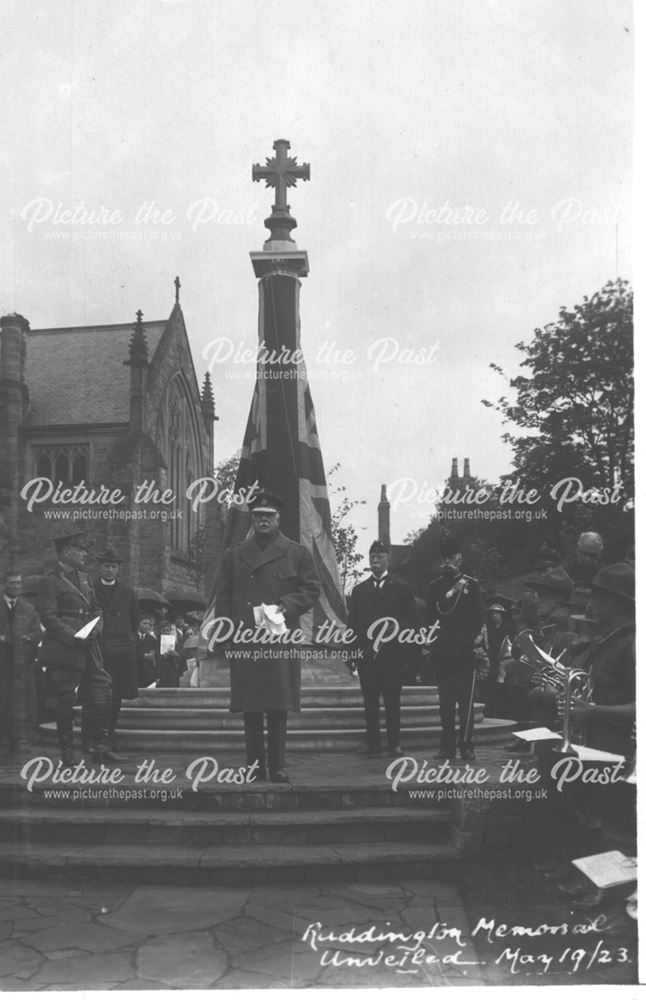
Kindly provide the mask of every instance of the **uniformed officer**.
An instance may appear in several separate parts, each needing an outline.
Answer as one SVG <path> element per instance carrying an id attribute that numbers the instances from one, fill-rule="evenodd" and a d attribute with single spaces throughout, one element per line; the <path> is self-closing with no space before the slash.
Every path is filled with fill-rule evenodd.
<path id="1" fill-rule="evenodd" d="M 56 723 L 61 759 L 66 764 L 74 763 L 73 742 L 73 708 L 77 694 L 87 721 L 88 729 L 87 740 L 94 761 L 108 763 L 116 759 L 107 744 L 107 725 L 111 696 L 110 674 L 104 668 L 99 643 L 101 622 L 84 639 L 76 636 L 80 629 L 101 614 L 90 576 L 83 569 L 87 555 L 88 545 L 85 533 L 69 530 L 54 540 L 57 558 L 57 565 L 44 575 L 39 586 L 36 606 L 45 631 L 40 657 L 46 667 L 56 706 Z"/>
<path id="2" fill-rule="evenodd" d="M 283 500 L 275 494 L 262 491 L 250 501 L 252 532 L 248 538 L 225 551 L 216 581 L 215 618 L 223 618 L 246 629 L 258 628 L 254 611 L 262 605 L 274 606 L 278 616 L 283 614 L 286 627 L 291 633 L 298 628 L 299 618 L 313 607 L 319 595 L 320 587 L 311 555 L 305 547 L 283 535 L 279 529 Z M 258 761 L 258 778 L 266 778 L 263 715 L 267 713 L 268 757 L 269 775 L 272 781 L 287 782 L 288 777 L 284 769 L 287 713 L 300 711 L 300 661 L 297 648 L 260 643 L 235 643 L 229 655 L 231 682 L 231 712 L 243 712 L 248 765 Z"/>
<path id="3" fill-rule="evenodd" d="M 395 641 L 386 643 L 375 652 L 367 631 L 375 621 L 387 617 L 395 619 L 400 629 L 416 627 L 416 611 L 412 591 L 406 582 L 390 575 L 388 548 L 382 541 L 374 541 L 369 550 L 371 576 L 354 587 L 348 602 L 348 626 L 355 634 L 357 647 L 363 656 L 357 662 L 364 704 L 368 755 L 377 757 L 381 752 L 381 741 L 379 715 L 381 697 L 385 708 L 386 731 L 389 754 L 394 757 L 401 755 L 400 738 L 400 701 L 405 662 L 407 658 L 406 648 Z"/>
<path id="4" fill-rule="evenodd" d="M 426 603 L 427 622 L 431 625 L 439 621 L 439 627 L 431 647 L 432 662 L 436 668 L 442 731 L 437 759 L 452 759 L 456 754 L 455 714 L 457 705 L 459 720 L 457 744 L 462 760 L 473 760 L 475 756 L 473 749 L 475 669 L 474 642 L 484 623 L 484 609 L 480 585 L 476 579 L 461 572 L 462 556 L 457 541 L 447 539 L 442 546 L 442 561 L 439 577 L 430 582 L 427 592 Z"/>

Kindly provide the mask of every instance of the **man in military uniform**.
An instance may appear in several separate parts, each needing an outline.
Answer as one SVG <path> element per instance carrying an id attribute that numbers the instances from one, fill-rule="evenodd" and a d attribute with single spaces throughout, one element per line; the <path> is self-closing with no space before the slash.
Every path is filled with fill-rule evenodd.
<path id="1" fill-rule="evenodd" d="M 11 754 L 17 754 L 28 747 L 35 733 L 37 703 L 34 659 L 42 634 L 38 615 L 33 606 L 21 596 L 22 580 L 20 572 L 10 571 L 7 575 L 3 594 L 0 600 L 0 743 L 7 741 Z"/>
<path id="2" fill-rule="evenodd" d="M 408 584 L 389 574 L 389 550 L 381 541 L 374 541 L 369 550 L 371 576 L 354 587 L 348 603 L 348 627 L 355 633 L 357 649 L 363 654 L 358 661 L 358 669 L 365 710 L 368 755 L 377 756 L 381 753 L 381 741 L 379 717 L 380 701 L 382 697 L 385 711 L 388 752 L 394 758 L 402 753 L 400 745 L 400 704 L 403 673 L 408 648 L 394 641 L 386 642 L 375 652 L 367 631 L 374 622 L 385 617 L 395 618 L 400 629 L 416 627 L 416 611 L 412 592 Z"/>
<path id="3" fill-rule="evenodd" d="M 107 744 L 107 723 L 111 697 L 111 679 L 103 665 L 99 643 L 100 621 L 85 639 L 76 636 L 80 629 L 101 614 L 90 576 L 84 570 L 88 546 L 84 533 L 69 531 L 54 540 L 57 558 L 57 565 L 43 576 L 39 586 L 36 606 L 45 632 L 41 652 L 42 663 L 47 667 L 49 681 L 56 705 L 56 723 L 61 759 L 66 764 L 74 763 L 73 742 L 73 709 L 76 693 L 86 715 L 88 744 L 94 761 L 109 763 L 115 759 Z"/>
<path id="4" fill-rule="evenodd" d="M 473 748 L 475 668 L 474 642 L 484 623 L 484 610 L 481 589 L 478 581 L 462 572 L 462 556 L 457 542 L 448 539 L 442 546 L 443 561 L 440 568 L 440 575 L 429 584 L 426 599 L 426 614 L 428 623 L 432 625 L 439 620 L 439 628 L 431 645 L 431 658 L 436 669 L 442 731 L 437 759 L 454 759 L 456 748 L 455 715 L 457 705 L 459 721 L 457 744 L 462 760 L 473 760 L 475 756 Z"/>
<path id="5" fill-rule="evenodd" d="M 280 514 L 284 506 L 282 499 L 274 494 L 262 491 L 250 501 L 252 532 L 245 540 L 225 551 L 217 577 L 214 615 L 251 630 L 257 628 L 254 611 L 259 613 L 261 605 L 273 606 L 273 613 L 279 622 L 281 614 L 289 632 L 298 628 L 299 617 L 312 608 L 321 590 L 312 559 L 306 548 L 280 533 Z M 287 713 L 300 711 L 300 660 L 291 655 L 298 650 L 282 645 L 261 643 L 254 644 L 235 643 L 229 658 L 231 681 L 231 712 L 243 712 L 244 718 L 247 764 L 259 763 L 258 779 L 266 779 L 263 714 L 267 714 L 269 776 L 272 781 L 285 782 L 289 780 L 284 769 Z"/>
<path id="6" fill-rule="evenodd" d="M 100 642 L 104 665 L 110 675 L 112 684 L 112 697 L 108 721 L 108 739 L 112 750 L 117 750 L 115 733 L 122 699 L 134 699 L 138 697 L 136 640 L 139 622 L 139 606 L 134 590 L 118 580 L 121 561 L 117 552 L 107 547 L 97 558 L 100 570 L 99 576 L 95 583 L 96 598 L 103 612 L 103 627 Z"/>

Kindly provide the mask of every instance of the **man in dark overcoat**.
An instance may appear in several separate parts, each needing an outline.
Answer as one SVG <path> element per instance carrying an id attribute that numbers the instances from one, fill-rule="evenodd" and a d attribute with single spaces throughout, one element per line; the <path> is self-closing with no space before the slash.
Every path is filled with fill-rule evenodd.
<path id="1" fill-rule="evenodd" d="M 431 645 L 431 658 L 436 668 L 442 730 L 439 749 L 436 755 L 437 759 L 450 759 L 455 756 L 456 746 L 455 715 L 457 706 L 459 722 L 457 745 L 463 760 L 473 760 L 475 756 L 473 748 L 475 672 L 476 668 L 474 642 L 484 623 L 484 606 L 479 582 L 462 571 L 462 554 L 457 540 L 447 539 L 443 544 L 443 560 L 439 577 L 430 582 L 426 596 L 427 620 L 431 626 L 439 622 L 436 637 Z"/>
<path id="2" fill-rule="evenodd" d="M 138 695 L 136 642 L 139 622 L 139 606 L 134 590 L 118 579 L 121 563 L 118 553 L 113 549 L 107 548 L 97 557 L 100 572 L 94 586 L 97 600 L 103 611 L 103 628 L 100 642 L 104 665 L 111 677 L 112 685 L 112 696 L 108 720 L 108 739 L 112 750 L 117 750 L 115 733 L 122 700 L 136 699 Z"/>
<path id="3" fill-rule="evenodd" d="M 107 726 L 111 697 L 111 679 L 103 664 L 99 642 L 101 622 L 84 638 L 77 636 L 78 631 L 101 614 L 90 575 L 84 571 L 88 547 L 85 533 L 67 530 L 67 534 L 59 535 L 55 540 L 57 563 L 40 581 L 36 605 L 45 633 L 40 654 L 41 661 L 47 668 L 49 682 L 56 706 L 56 723 L 61 759 L 65 765 L 74 763 L 73 740 L 73 707 L 77 696 L 86 714 L 89 747 L 94 761 L 109 763 L 115 759 L 109 748 L 107 740 Z"/>
<path id="4" fill-rule="evenodd" d="M 354 587 L 348 602 L 348 626 L 356 635 L 356 647 L 361 654 L 357 664 L 364 704 L 368 755 L 377 756 L 381 753 L 381 740 L 379 716 L 381 698 L 384 704 L 388 752 L 394 758 L 402 753 L 400 745 L 400 711 L 401 691 L 404 668 L 411 655 L 411 647 L 400 644 L 395 636 L 375 650 L 373 639 L 368 634 L 371 626 L 383 618 L 395 619 L 399 631 L 406 628 L 416 629 L 416 610 L 412 592 L 408 584 L 389 573 L 389 550 L 382 541 L 374 541 L 369 550 L 371 576 Z"/>
<path id="5" fill-rule="evenodd" d="M 0 601 L 0 743 L 7 742 L 10 752 L 15 754 L 26 748 L 34 736 L 37 706 L 34 662 L 37 649 L 42 633 L 37 612 L 31 604 L 21 596 L 22 579 L 20 572 L 14 571 L 7 574 L 2 597 Z"/>
<path id="6" fill-rule="evenodd" d="M 279 529 L 283 500 L 274 494 L 261 492 L 250 501 L 252 532 L 248 538 L 226 550 L 217 576 L 214 612 L 215 620 L 224 619 L 247 629 L 257 629 L 254 611 L 262 605 L 275 606 L 290 633 L 298 628 L 299 618 L 313 607 L 321 590 L 311 555 L 306 548 L 283 535 Z M 263 715 L 267 714 L 268 760 L 270 780 L 280 782 L 289 780 L 284 770 L 287 712 L 300 712 L 300 660 L 297 645 L 233 642 L 229 652 L 231 687 L 231 712 L 243 712 L 244 718 L 247 764 L 258 762 L 260 780 L 266 778 Z"/>

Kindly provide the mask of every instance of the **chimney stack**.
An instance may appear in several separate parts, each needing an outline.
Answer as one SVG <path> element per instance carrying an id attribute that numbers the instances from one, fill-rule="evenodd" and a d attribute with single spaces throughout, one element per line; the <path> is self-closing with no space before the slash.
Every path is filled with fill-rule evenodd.
<path id="1" fill-rule="evenodd" d="M 390 504 L 387 494 L 386 485 L 382 483 L 380 499 L 378 506 L 378 540 L 384 543 L 385 545 L 390 546 Z"/>

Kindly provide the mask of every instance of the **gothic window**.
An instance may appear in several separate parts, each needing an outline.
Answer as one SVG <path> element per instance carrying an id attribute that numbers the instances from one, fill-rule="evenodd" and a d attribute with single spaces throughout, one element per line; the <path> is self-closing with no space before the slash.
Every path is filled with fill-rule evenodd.
<path id="1" fill-rule="evenodd" d="M 34 446 L 34 463 L 37 476 L 47 478 L 56 483 L 60 481 L 66 484 L 78 483 L 89 478 L 89 444 L 68 444 L 66 445 L 40 445 Z"/>
<path id="2" fill-rule="evenodd" d="M 177 374 L 171 381 L 168 387 L 164 409 L 166 416 L 158 421 L 158 434 L 167 465 L 169 485 L 175 497 L 176 513 L 184 516 L 177 516 L 170 521 L 170 539 L 172 551 L 184 558 L 189 558 L 191 542 L 199 524 L 199 514 L 192 510 L 186 496 L 187 489 L 194 477 L 194 470 L 199 467 L 200 446 L 195 427 L 195 407 L 183 375 Z"/>

